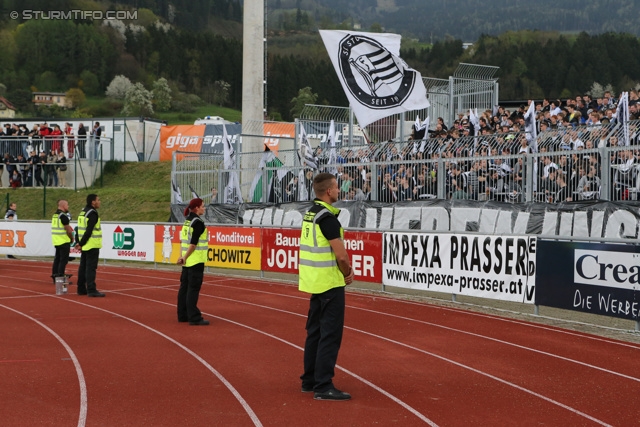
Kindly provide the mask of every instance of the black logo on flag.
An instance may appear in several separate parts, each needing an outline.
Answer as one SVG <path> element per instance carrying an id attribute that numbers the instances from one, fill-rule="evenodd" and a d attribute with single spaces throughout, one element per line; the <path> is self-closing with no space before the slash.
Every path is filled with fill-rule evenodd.
<path id="1" fill-rule="evenodd" d="M 376 109 L 385 109 L 401 105 L 411 94 L 416 81 L 417 73 L 413 70 L 400 58 L 393 55 L 377 41 L 371 38 L 359 35 L 348 35 L 339 43 L 339 60 L 342 76 L 353 96 L 361 103 L 369 108 Z"/>

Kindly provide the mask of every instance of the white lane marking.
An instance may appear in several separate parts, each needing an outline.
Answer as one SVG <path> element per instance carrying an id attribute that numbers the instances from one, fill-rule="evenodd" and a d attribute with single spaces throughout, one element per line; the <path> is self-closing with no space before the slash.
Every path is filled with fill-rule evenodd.
<path id="1" fill-rule="evenodd" d="M 636 378 L 628 375 L 597 366 L 584 362 L 559 355 L 536 349 L 528 347 L 518 344 L 483 335 L 467 331 L 457 329 L 425 321 L 413 319 L 408 317 L 378 312 L 374 310 L 359 308 L 360 310 L 368 312 L 380 314 L 396 318 L 415 322 L 455 332 L 480 338 L 529 351 L 583 366 L 610 374 L 622 377 L 633 381 L 640 382 L 640 378 Z"/>
<path id="2" fill-rule="evenodd" d="M 359 376 L 345 368 L 341 367 L 340 365 L 336 365 L 337 368 L 359 380 L 366 384 L 398 404 L 432 427 L 437 427 L 437 424 L 432 421 L 417 410 L 395 396 L 381 388 Z M 304 351 L 302 347 L 266 332 L 238 322 L 207 313 L 204 313 L 209 316 L 250 330 L 281 342 L 299 350 Z M 174 306 L 174 304 L 135 295 L 124 294 L 120 294 L 129 297 L 171 306 Z M 298 314 L 288 312 L 283 310 L 273 309 L 274 310 L 290 314 Z M 116 291 L 110 291 L 113 293 L 120 293 Z M 235 301 L 239 303 L 243 301 Z"/>
<path id="3" fill-rule="evenodd" d="M 66 350 L 74 364 L 79 384 L 80 394 L 80 408 L 77 427 L 83 427 L 86 425 L 86 421 L 88 405 L 86 383 L 81 366 L 75 354 L 69 345 L 53 330 L 38 320 L 24 313 L 10 307 L 0 304 L 0 307 L 4 308 L 29 319 L 43 328 L 58 340 L 60 343 Z"/>
<path id="4" fill-rule="evenodd" d="M 364 331 L 349 327 L 346 328 L 382 339 L 441 359 L 486 376 L 500 382 L 504 383 L 550 402 L 602 425 L 609 425 L 605 423 L 577 410 L 545 396 L 489 374 L 466 365 L 409 345 Z M 576 363 L 581 365 L 636 381 L 640 381 L 639 379 L 592 365 L 582 362 L 516 344 L 485 336 L 423 321 L 390 314 L 382 312 L 350 306 L 350 308 L 359 309 L 373 313 L 380 314 L 421 323 L 482 338 L 528 350 L 567 361 Z M 304 315 L 257 304 L 220 297 L 207 295 L 209 297 L 242 303 L 303 317 Z M 245 290 L 280 296 L 284 296 L 280 294 L 242 288 Z M 121 294 L 136 298 L 168 304 L 163 302 L 126 294 Z M 480 314 L 480 316 L 498 320 L 505 320 L 503 318 Z M 261 331 L 256 330 L 246 325 L 237 324 L 270 336 L 272 336 Z M 229 287 L 227 286 L 204 282 L 207 284 L 220 287 Z M 459 310 L 449 309 L 458 313 L 464 314 L 466 312 Z M 285 297 L 300 299 L 305 298 L 294 296 L 289 296 L 285 295 Z M 513 322 L 526 326 L 532 326 L 527 323 Z M 296 348 L 300 348 L 293 344 L 286 342 Z M 219 318 L 233 323 L 237 323 L 226 319 Z M 440 309 L 442 307 L 434 306 L 428 306 Z M 617 344 L 617 342 L 603 341 L 610 343 Z M 583 337 L 581 334 L 576 336 Z M 150 276 L 141 276 L 145 278 Z M 359 294 L 359 296 L 368 296 Z M 587 335 L 586 338 L 592 338 Z M 388 300 L 396 301 L 389 298 Z M 552 328 L 551 331 L 556 331 Z M 279 340 L 279 338 L 273 337 Z"/>
<path id="5" fill-rule="evenodd" d="M 627 342 L 611 340 L 603 337 L 594 336 L 559 328 L 552 328 L 544 325 L 482 313 L 466 311 L 453 307 L 442 306 L 413 301 L 409 301 L 391 297 L 383 294 L 373 295 L 361 293 L 353 293 L 359 297 L 374 299 L 382 299 L 386 301 L 409 305 L 413 305 L 430 308 L 436 310 L 449 311 L 470 316 L 487 318 L 537 329 L 547 330 L 552 332 L 574 336 L 584 339 L 593 340 L 640 350 L 640 346 Z M 239 277 L 244 281 L 262 284 L 267 281 L 272 285 L 288 287 L 295 287 L 295 282 L 291 281 L 289 285 L 281 280 L 267 278 L 216 276 L 216 280 L 222 280 L 226 282 L 235 282 Z M 618 332 L 626 332 L 624 330 L 586 323 L 553 318 L 544 316 L 536 316 L 526 313 L 513 312 L 521 315 L 547 318 L 553 320 L 566 321 L 572 323 L 584 325 L 602 329 L 606 329 Z M 159 279 L 175 281 L 174 278 L 163 276 L 156 277 L 145 275 L 141 275 L 126 273 L 105 272 L 102 274 L 122 275 L 134 277 Z M 233 288 L 237 287 L 221 285 L 214 283 L 204 283 L 215 286 Z M 262 292 L 267 293 L 269 292 L 243 288 L 245 291 Z M 145 269 L 143 270 L 154 272 L 160 271 L 157 269 Z M 167 270 L 162 271 L 179 273 L 178 270 Z M 35 266 L 37 268 L 50 268 L 43 266 Z M 476 307 L 478 305 L 468 304 L 472 307 Z M 117 268 L 130 269 L 126 267 L 115 267 Z M 424 297 L 428 299 L 434 298 Z M 491 308 L 495 310 L 501 309 Z M 35 267 L 30 265 L 31 268 Z"/>
<path id="6" fill-rule="evenodd" d="M 422 353 L 429 355 L 433 357 L 455 365 L 473 372 L 487 377 L 520 390 L 556 405 L 560 407 L 604 426 L 610 426 L 610 425 L 589 415 L 569 406 L 538 393 L 485 372 L 439 355 L 389 338 L 351 327 L 346 326 L 344 328 L 367 335 Z M 305 315 L 289 311 L 268 306 L 236 300 L 229 298 L 205 295 L 210 297 L 249 305 L 292 315 L 299 317 L 305 318 Z"/>
<path id="7" fill-rule="evenodd" d="M 235 397 L 249 416 L 256 427 L 262 427 L 260 420 L 250 406 L 228 380 L 207 362 L 196 353 L 186 346 L 163 333 L 134 319 L 125 316 L 118 313 L 88 304 L 73 300 L 57 297 L 67 301 L 104 312 L 129 321 L 157 334 L 185 351 L 201 363 L 220 380 Z M 2 286 L 2 288 L 19 289 L 14 287 Z M 50 296 L 47 293 L 41 295 Z M 30 292 L 39 293 L 35 291 L 28 291 Z M 43 327 L 47 328 L 44 324 Z"/>

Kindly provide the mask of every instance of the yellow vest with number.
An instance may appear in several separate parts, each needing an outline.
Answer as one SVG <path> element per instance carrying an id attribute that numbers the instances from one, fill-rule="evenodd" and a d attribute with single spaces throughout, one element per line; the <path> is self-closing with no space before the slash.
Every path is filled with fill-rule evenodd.
<path id="1" fill-rule="evenodd" d="M 60 220 L 60 215 L 66 215 L 64 212 L 60 213 L 56 212 L 52 217 L 51 230 L 52 240 L 53 246 L 59 246 L 65 244 L 72 242 L 71 241 L 64 226 Z"/>
<path id="2" fill-rule="evenodd" d="M 86 251 L 97 248 L 99 249 L 102 248 L 102 233 L 100 221 L 100 218 L 98 218 L 91 235 L 86 244 L 82 247 L 82 251 Z M 78 222 L 78 241 L 81 241 L 87 229 L 88 220 L 86 216 L 88 214 L 95 209 L 91 209 L 86 212 L 83 210 L 78 217 L 77 224 Z"/>
<path id="3" fill-rule="evenodd" d="M 314 205 L 304 216 L 300 241 L 299 264 L 299 290 L 307 293 L 318 294 L 325 292 L 333 288 L 345 286 L 345 279 L 338 265 L 335 254 L 331 248 L 330 242 L 324 237 L 318 224 L 319 220 L 328 215 L 338 216 L 340 210 L 322 201 L 315 200 Z M 344 238 L 344 230 L 340 226 L 340 237 Z"/>
<path id="4" fill-rule="evenodd" d="M 207 259 L 208 245 L 208 231 L 205 225 L 205 228 L 199 239 L 194 252 L 186 259 L 184 266 L 188 268 L 200 263 L 206 263 Z M 181 232 L 181 255 L 184 255 L 188 250 L 192 236 L 194 232 L 193 225 L 194 221 L 202 221 L 199 217 L 191 220 L 186 220 L 183 225 Z"/>

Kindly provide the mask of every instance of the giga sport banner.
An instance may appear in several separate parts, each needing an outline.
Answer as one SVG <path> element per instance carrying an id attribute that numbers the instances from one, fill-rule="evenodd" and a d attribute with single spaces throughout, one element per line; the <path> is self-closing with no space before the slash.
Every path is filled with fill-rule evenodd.
<path id="1" fill-rule="evenodd" d="M 177 125 L 173 126 L 165 126 L 161 127 L 160 140 L 160 161 L 171 161 L 174 150 L 175 151 L 201 153 L 207 153 L 222 154 L 224 150 L 224 145 L 222 141 L 223 130 L 221 125 Z M 239 140 L 241 129 L 241 124 L 226 124 L 226 129 L 233 145 Z"/>
<path id="2" fill-rule="evenodd" d="M 389 232 L 383 234 L 383 284 L 387 286 L 423 290 L 533 304 L 536 291 L 535 287 L 536 271 L 536 238 L 527 236 L 513 237 L 507 236 L 437 234 L 404 233 Z"/>
<path id="3" fill-rule="evenodd" d="M 172 161 L 173 151 L 215 154 L 223 154 L 224 146 L 222 141 L 223 131 L 222 125 L 176 125 L 161 127 L 160 140 L 160 161 Z M 295 125 L 291 123 L 274 123 L 264 122 L 259 132 L 266 137 L 262 140 L 276 156 L 282 139 L 292 139 L 295 134 Z M 237 152 L 242 152 L 241 147 L 242 141 L 241 134 L 243 125 L 234 123 L 225 125 L 227 133 Z"/>

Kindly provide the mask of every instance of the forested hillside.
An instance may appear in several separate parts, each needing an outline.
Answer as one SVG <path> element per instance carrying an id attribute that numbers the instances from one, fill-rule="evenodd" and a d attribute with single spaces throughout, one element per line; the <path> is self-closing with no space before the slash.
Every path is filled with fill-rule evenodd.
<path id="1" fill-rule="evenodd" d="M 150 90 L 159 78 L 167 79 L 172 90 L 171 110 L 187 111 L 205 102 L 241 110 L 242 77 L 241 0 L 122 0 L 117 3 L 76 0 L 62 0 L 56 3 L 68 8 L 130 8 L 137 11 L 137 19 L 129 21 L 111 21 L 32 19 L 0 19 L 0 77 L 0 92 L 23 113 L 39 114 L 33 107 L 31 91 L 65 91 L 76 87 L 88 96 L 104 97 L 106 88 L 115 76 L 122 75 Z M 498 66 L 501 100 L 570 96 L 590 90 L 594 82 L 613 86 L 615 92 L 628 89 L 640 83 L 640 44 L 636 35 L 609 32 L 567 34 L 556 31 L 511 31 L 479 37 L 469 49 L 463 49 L 462 38 L 443 38 L 430 44 L 403 37 L 401 56 L 424 76 L 446 78 L 463 62 Z M 326 7 L 337 5 L 334 0 L 278 0 L 269 8 L 267 47 L 267 108 L 270 119 L 293 120 L 292 101 L 304 87 L 309 87 L 318 104 L 346 106 L 347 101 L 317 31 L 318 27 L 352 29 L 346 21 L 356 6 L 377 16 L 404 12 L 406 21 L 417 19 L 420 13 L 448 5 L 461 16 L 455 25 L 447 25 L 450 30 L 474 25 L 460 25 L 460 19 L 471 19 L 479 13 L 463 13 L 467 0 L 427 1 L 420 12 L 406 13 L 416 2 L 409 0 L 356 0 L 342 3 L 344 7 L 331 11 Z M 610 5 L 618 17 L 618 23 L 635 22 L 639 15 L 620 14 L 628 10 L 630 2 L 620 0 L 616 10 L 608 0 L 587 3 Z M 486 0 L 484 10 L 509 10 L 521 1 Z M 2 3 L 6 10 L 15 6 L 17 10 L 37 9 L 42 2 L 9 0 Z M 114 109 L 73 110 L 67 114 L 119 114 L 117 102 Z M 424 29 L 433 28 L 432 23 L 446 21 L 444 12 L 421 22 Z M 548 4 L 543 0 L 535 4 Z"/>
<path id="2" fill-rule="evenodd" d="M 498 35 L 507 31 L 532 30 L 578 33 L 583 31 L 592 34 L 608 32 L 624 32 L 640 36 L 640 2 L 633 0 L 579 0 L 567 1 L 541 0 L 350 0 L 268 0 L 269 7 L 274 10 L 294 11 L 298 8 L 318 24 L 329 16 L 334 22 L 359 23 L 363 29 L 369 29 L 374 24 L 379 24 L 385 31 L 398 33 L 428 42 L 442 40 L 448 37 L 474 43 L 482 34 Z M 285 20 L 270 19 L 274 25 Z"/>

